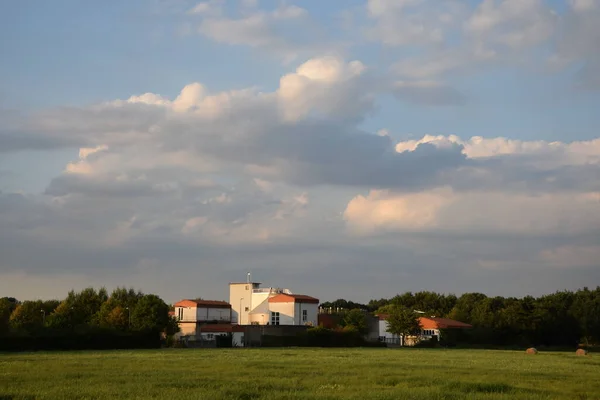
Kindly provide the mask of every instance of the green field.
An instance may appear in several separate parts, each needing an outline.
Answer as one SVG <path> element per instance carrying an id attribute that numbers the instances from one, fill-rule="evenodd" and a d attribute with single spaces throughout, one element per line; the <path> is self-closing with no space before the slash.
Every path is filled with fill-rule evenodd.
<path id="1" fill-rule="evenodd" d="M 167 349 L 125 351 L 0 354 L 0 399 L 172 399 L 467 399 L 600 399 L 600 357 L 577 357 L 572 353 L 549 352 L 531 356 L 523 352 L 470 350 L 412 349 Z"/>

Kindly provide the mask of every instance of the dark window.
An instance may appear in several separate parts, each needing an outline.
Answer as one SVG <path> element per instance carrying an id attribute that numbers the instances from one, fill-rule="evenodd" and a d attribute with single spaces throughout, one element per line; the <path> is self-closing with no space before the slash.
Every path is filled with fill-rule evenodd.
<path id="1" fill-rule="evenodd" d="M 278 312 L 271 312 L 271 325 L 279 325 L 280 323 L 280 313 Z"/>

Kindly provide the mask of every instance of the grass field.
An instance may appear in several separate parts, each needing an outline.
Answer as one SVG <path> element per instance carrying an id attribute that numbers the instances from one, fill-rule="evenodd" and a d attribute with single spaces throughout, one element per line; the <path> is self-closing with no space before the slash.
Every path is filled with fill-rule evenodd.
<path id="1" fill-rule="evenodd" d="M 408 349 L 167 349 L 126 351 L 0 354 L 0 399 L 180 399 L 458 399 L 600 399 L 600 357 L 577 357 L 572 353 L 541 353 L 532 357 L 521 352 L 473 350 Z"/>

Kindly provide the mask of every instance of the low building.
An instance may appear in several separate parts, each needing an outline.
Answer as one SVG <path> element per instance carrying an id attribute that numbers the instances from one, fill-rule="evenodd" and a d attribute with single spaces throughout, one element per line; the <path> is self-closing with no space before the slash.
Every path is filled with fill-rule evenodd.
<path id="1" fill-rule="evenodd" d="M 467 329 L 472 328 L 472 325 L 446 318 L 432 317 L 419 317 L 419 323 L 421 327 L 421 331 L 419 335 L 405 338 L 400 335 L 393 334 L 388 331 L 387 314 L 379 314 L 379 340 L 389 344 L 406 345 L 410 346 L 415 344 L 422 340 L 427 340 L 435 337 L 439 339 L 441 336 L 441 331 L 447 329 Z"/>
<path id="2" fill-rule="evenodd" d="M 245 328 L 244 326 L 227 324 L 210 324 L 208 325 L 201 325 L 198 330 L 196 338 L 205 341 L 216 341 L 218 335 L 219 336 L 232 335 L 232 347 L 244 347 L 244 338 Z"/>
<path id="3" fill-rule="evenodd" d="M 210 324 L 230 324 L 232 319 L 232 314 L 231 305 L 224 301 L 220 301 L 196 299 L 195 300 L 185 299 L 174 304 L 174 315 L 178 322 L 180 330 L 178 336 L 195 336 L 198 332 L 198 328 L 203 325 Z"/>

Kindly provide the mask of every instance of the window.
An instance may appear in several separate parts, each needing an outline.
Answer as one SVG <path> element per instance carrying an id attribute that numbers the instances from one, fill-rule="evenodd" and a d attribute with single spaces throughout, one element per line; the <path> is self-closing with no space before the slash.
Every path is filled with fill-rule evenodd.
<path id="1" fill-rule="evenodd" d="M 302 322 L 307 322 L 308 320 L 307 310 L 302 310 Z"/>
<path id="2" fill-rule="evenodd" d="M 245 307 L 245 310 L 246 312 L 249 311 L 249 307 Z"/>
<path id="3" fill-rule="evenodd" d="M 280 313 L 278 312 L 271 312 L 271 325 L 279 325 L 280 323 Z"/>
<path id="4" fill-rule="evenodd" d="M 435 330 L 431 329 L 425 329 L 427 330 L 423 330 L 423 335 L 427 336 L 431 336 L 435 335 Z"/>
<path id="5" fill-rule="evenodd" d="M 181 320 L 183 319 L 183 309 L 184 308 L 180 307 L 178 309 L 178 319 Z"/>

